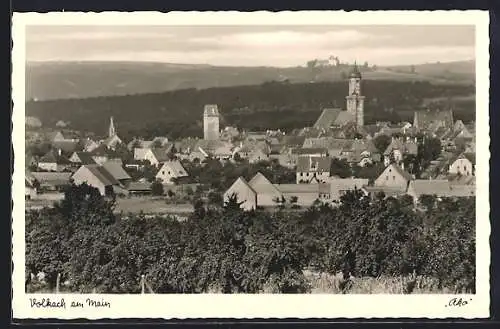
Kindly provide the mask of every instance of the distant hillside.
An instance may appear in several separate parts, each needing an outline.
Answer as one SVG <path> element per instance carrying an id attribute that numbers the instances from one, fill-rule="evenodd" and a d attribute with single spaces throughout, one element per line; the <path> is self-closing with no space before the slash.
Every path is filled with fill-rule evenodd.
<path id="1" fill-rule="evenodd" d="M 287 80 L 292 83 L 335 81 L 343 80 L 349 71 L 349 67 L 312 68 L 300 67 L 281 68 L 267 67 L 221 67 L 205 65 L 129 62 L 52 62 L 38 63 L 27 63 L 26 72 L 26 99 L 36 99 L 41 100 L 75 98 L 152 93 L 191 88 L 202 89 L 216 87 L 226 87 L 246 85 L 258 85 L 266 82 Z M 474 83 L 475 71 L 474 62 L 461 62 L 417 65 L 412 71 L 411 66 L 381 67 L 377 69 L 360 67 L 366 80 L 428 81 L 438 83 Z"/>
<path id="2" fill-rule="evenodd" d="M 202 135 L 202 114 L 204 104 L 218 104 L 223 118 L 222 125 L 234 125 L 240 128 L 256 130 L 281 128 L 286 131 L 307 126 L 311 126 L 325 107 L 345 107 L 345 98 L 348 87 L 345 81 L 306 83 L 299 84 L 271 82 L 259 85 L 202 89 L 204 90 L 189 89 L 158 93 L 136 95 L 43 101 L 30 101 L 26 103 L 26 115 L 39 117 L 45 127 L 54 127 L 57 121 L 71 122 L 71 128 L 84 131 L 90 131 L 100 135 L 105 134 L 110 115 L 114 117 L 116 125 L 121 137 L 128 139 L 135 135 L 149 136 L 166 135 L 172 138 Z M 456 117 L 465 121 L 473 120 L 475 116 L 475 89 L 474 85 L 450 84 L 431 84 L 430 82 L 367 80 L 362 83 L 363 93 L 366 97 L 365 108 L 365 122 L 388 121 L 413 120 L 413 112 L 425 106 L 453 108 Z"/>

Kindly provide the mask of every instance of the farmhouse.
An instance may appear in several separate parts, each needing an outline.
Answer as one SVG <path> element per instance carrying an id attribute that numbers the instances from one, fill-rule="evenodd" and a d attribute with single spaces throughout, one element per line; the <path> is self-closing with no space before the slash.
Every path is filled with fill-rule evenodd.
<path id="1" fill-rule="evenodd" d="M 450 174 L 469 176 L 474 175 L 475 171 L 475 153 L 463 153 L 451 161 L 448 172 Z"/>
<path id="2" fill-rule="evenodd" d="M 128 192 L 122 185 L 104 166 L 96 165 L 83 165 L 73 174 L 72 179 L 76 185 L 80 185 L 86 183 L 89 185 L 98 189 L 101 195 L 123 194 L 127 194 Z"/>
<path id="3" fill-rule="evenodd" d="M 38 168 L 42 170 L 60 172 L 65 170 L 70 167 L 71 163 L 66 157 L 62 156 L 62 151 L 56 151 L 52 150 L 47 153 L 41 158 L 39 159 L 38 164 Z"/>
<path id="4" fill-rule="evenodd" d="M 420 197 L 424 195 L 434 195 L 438 197 L 471 197 L 475 196 L 475 185 L 460 185 L 452 184 L 447 180 L 414 180 L 409 183 L 407 194 L 413 197 L 415 204 L 419 201 Z"/>
<path id="5" fill-rule="evenodd" d="M 244 210 L 248 211 L 251 210 L 255 210 L 257 206 L 257 193 L 248 183 L 243 177 L 239 177 L 230 187 L 224 194 L 223 198 L 226 203 L 232 196 L 236 196 L 239 203 L 241 203 L 240 207 Z"/>
<path id="6" fill-rule="evenodd" d="M 176 161 L 166 161 L 157 173 L 156 178 L 161 181 L 165 184 L 174 184 L 173 179 L 183 177 L 187 177 L 188 173 L 179 161 L 175 160 Z"/>
<path id="7" fill-rule="evenodd" d="M 325 183 L 330 175 L 331 163 L 331 158 L 327 157 L 318 157 L 300 156 L 297 161 L 296 178 L 296 184 L 307 183 L 315 183 L 313 182 Z"/>
<path id="8" fill-rule="evenodd" d="M 39 184 L 39 191 L 60 191 L 64 189 L 70 182 L 71 172 L 32 172 L 31 175 Z"/>
<path id="9" fill-rule="evenodd" d="M 402 191 L 407 191 L 408 183 L 412 180 L 412 176 L 408 172 L 404 171 L 401 167 L 395 164 L 390 164 L 374 182 L 374 187 L 384 187 L 396 189 Z"/>

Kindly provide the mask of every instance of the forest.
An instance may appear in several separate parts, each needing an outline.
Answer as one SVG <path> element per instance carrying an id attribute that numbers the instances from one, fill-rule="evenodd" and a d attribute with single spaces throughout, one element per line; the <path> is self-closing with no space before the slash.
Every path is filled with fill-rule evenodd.
<path id="1" fill-rule="evenodd" d="M 311 293 L 311 281 L 305 276 L 306 270 L 341 276 L 338 293 L 349 293 L 357 278 L 414 278 L 404 281 L 403 293 L 433 292 L 475 292 L 475 199 L 439 199 L 433 196 L 423 196 L 420 201 L 421 206 L 416 209 L 410 197 L 393 198 L 382 195 L 371 198 L 356 190 L 345 194 L 337 205 L 317 204 L 302 212 L 292 212 L 279 209 L 272 211 L 257 210 L 246 212 L 240 209 L 237 197 L 231 197 L 223 206 L 215 207 L 197 202 L 193 213 L 183 222 L 164 216 L 145 218 L 142 214 L 126 216 L 114 213 L 115 200 L 102 197 L 95 188 L 84 184 L 67 186 L 64 199 L 51 208 L 26 211 L 26 291 L 51 291 L 60 283 L 60 292 L 139 293 L 141 276 L 145 277 L 152 293 L 204 293 L 208 292 L 229 293 Z M 45 273 L 45 287 L 30 274 Z"/>
<path id="2" fill-rule="evenodd" d="M 172 139 L 184 137 L 202 137 L 202 118 L 204 104 L 218 104 L 221 115 L 221 126 L 230 125 L 249 130 L 281 129 L 288 132 L 293 129 L 313 125 L 323 108 L 334 107 L 344 108 L 348 85 L 345 81 L 309 83 L 268 82 L 260 85 L 202 89 L 188 89 L 171 91 L 162 93 L 44 101 L 27 101 L 26 106 L 26 115 L 38 117 L 46 127 L 54 127 L 58 120 L 69 121 L 72 129 L 80 131 L 92 132 L 99 136 L 105 135 L 110 116 L 114 117 L 120 137 L 127 142 L 135 136 L 142 136 L 146 138 L 165 135 Z M 453 108 L 455 119 L 460 119 L 467 123 L 475 119 L 474 85 L 446 84 L 433 84 L 429 82 L 404 81 L 367 80 L 362 82 L 363 93 L 366 97 L 365 104 L 365 125 L 381 121 L 399 122 L 405 120 L 412 122 L 414 111 L 424 107 L 433 108 Z"/>

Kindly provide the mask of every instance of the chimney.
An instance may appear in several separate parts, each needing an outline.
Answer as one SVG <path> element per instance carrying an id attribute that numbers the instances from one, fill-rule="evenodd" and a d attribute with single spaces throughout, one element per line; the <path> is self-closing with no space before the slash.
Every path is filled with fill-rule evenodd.
<path id="1" fill-rule="evenodd" d="M 60 149 L 58 149 L 58 156 L 61 156 L 62 154 L 62 150 Z"/>

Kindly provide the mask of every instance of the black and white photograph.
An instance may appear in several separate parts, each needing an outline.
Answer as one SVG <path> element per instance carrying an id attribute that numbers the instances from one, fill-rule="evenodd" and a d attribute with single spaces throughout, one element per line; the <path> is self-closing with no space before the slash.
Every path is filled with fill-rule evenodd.
<path id="1" fill-rule="evenodd" d="M 133 12 L 107 19 L 91 14 L 51 20 L 40 15 L 26 16 L 19 33 L 20 54 L 14 67 L 14 114 L 22 116 L 14 119 L 15 185 L 24 169 L 25 197 L 21 202 L 20 185 L 13 189 L 19 217 L 14 217 L 16 267 L 13 280 L 21 297 L 14 305 L 43 317 L 72 312 L 118 312 L 116 298 L 169 298 L 170 303 L 183 296 L 218 305 L 220 297 L 231 306 L 231 296 L 248 296 L 252 303 L 270 303 L 273 310 L 292 299 L 290 310 L 313 308 L 323 298 L 351 298 L 355 305 L 365 298 L 397 307 L 399 314 L 422 314 L 427 317 L 488 313 L 489 297 L 488 76 L 487 37 L 487 16 L 464 12 L 449 17 L 414 13 L 421 21 L 394 14 L 385 20 L 369 13 L 338 13 L 338 20 L 325 18 L 281 19 L 278 13 L 267 13 L 267 20 L 258 20 L 254 14 L 197 13 L 201 19 L 162 19 L 162 13 L 140 22 Z M 428 297 L 435 310 L 418 311 L 404 308 L 406 295 Z M 183 298 L 176 310 L 189 306 Z M 144 314 L 162 309 L 152 305 Z M 149 302 L 131 308 L 148 309 Z"/>

